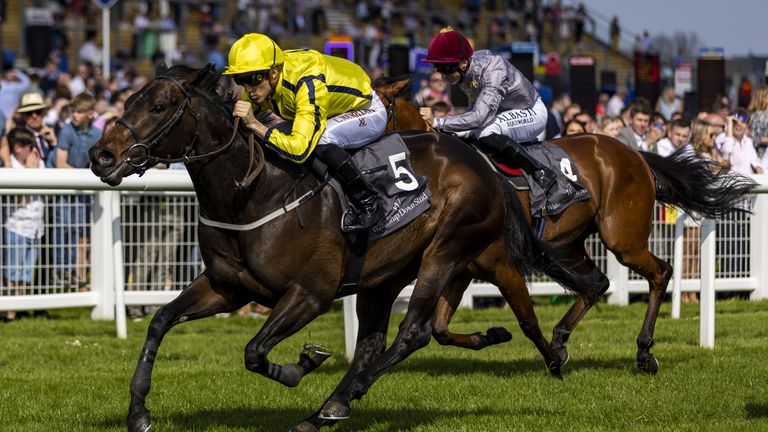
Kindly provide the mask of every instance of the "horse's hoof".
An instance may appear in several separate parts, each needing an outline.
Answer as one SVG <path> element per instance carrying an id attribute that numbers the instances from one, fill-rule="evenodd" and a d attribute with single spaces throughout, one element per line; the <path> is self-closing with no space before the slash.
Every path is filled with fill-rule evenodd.
<path id="1" fill-rule="evenodd" d="M 561 380 L 563 379 L 562 375 L 562 371 L 561 364 L 557 364 L 553 363 L 547 366 L 549 373 L 554 377 Z"/>
<path id="2" fill-rule="evenodd" d="M 310 423 L 305 421 L 293 427 L 288 431 L 291 432 L 318 432 L 318 430 L 315 426 Z"/>
<path id="3" fill-rule="evenodd" d="M 305 344 L 301 356 L 302 359 L 307 359 L 315 368 L 321 364 L 326 360 L 332 356 L 332 352 L 320 345 L 314 344 Z"/>
<path id="4" fill-rule="evenodd" d="M 151 428 L 151 421 L 148 410 L 147 412 L 136 416 L 129 416 L 128 421 L 128 432 L 148 432 Z"/>
<path id="5" fill-rule="evenodd" d="M 319 418 L 325 420 L 343 420 L 349 418 L 351 410 L 348 405 L 337 401 L 328 401 L 323 407 L 319 415 Z"/>
<path id="6" fill-rule="evenodd" d="M 645 373 L 656 374 L 659 369 L 659 361 L 653 356 L 649 356 L 651 357 L 642 361 L 638 359 L 638 367 L 640 371 Z"/>
<path id="7" fill-rule="evenodd" d="M 565 347 L 566 346 L 563 346 L 559 348 L 554 348 L 554 350 L 557 355 L 560 359 L 560 367 L 564 367 L 569 361 L 571 357 L 570 354 Z"/>
<path id="8" fill-rule="evenodd" d="M 486 339 L 488 346 L 502 343 L 510 341 L 512 339 L 512 335 L 509 331 L 504 328 L 498 327 L 489 328 L 487 332 Z"/>

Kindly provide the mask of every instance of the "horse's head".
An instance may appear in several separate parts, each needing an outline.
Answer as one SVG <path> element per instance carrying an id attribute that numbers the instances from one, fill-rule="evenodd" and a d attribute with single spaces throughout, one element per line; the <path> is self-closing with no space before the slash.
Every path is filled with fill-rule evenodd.
<path id="1" fill-rule="evenodd" d="M 89 151 L 92 171 L 106 183 L 116 187 L 126 176 L 136 173 L 140 175 L 154 164 L 180 161 L 189 155 L 203 131 L 198 129 L 200 119 L 208 114 L 204 105 L 193 104 L 193 98 L 206 94 L 215 94 L 218 77 L 212 65 L 197 70 L 181 65 L 168 69 L 164 66 L 159 67 L 154 78 L 126 101 L 124 114 L 112 129 L 99 140 Z"/>
<path id="2" fill-rule="evenodd" d="M 408 94 L 412 80 L 408 78 L 402 79 L 393 79 L 384 77 L 378 80 L 374 83 L 374 87 L 388 111 L 388 121 L 386 131 L 388 133 L 407 130 L 417 130 L 432 131 L 432 129 L 421 116 L 418 109 L 411 103 Z"/>

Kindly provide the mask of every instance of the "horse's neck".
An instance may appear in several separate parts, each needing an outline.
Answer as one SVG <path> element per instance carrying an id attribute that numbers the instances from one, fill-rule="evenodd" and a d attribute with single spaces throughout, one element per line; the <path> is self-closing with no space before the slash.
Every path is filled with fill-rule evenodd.
<path id="1" fill-rule="evenodd" d="M 220 155 L 214 156 L 212 160 L 188 165 L 188 170 L 194 186 L 201 212 L 204 216 L 224 222 L 232 222 L 235 217 L 247 218 L 256 213 L 257 208 L 272 207 L 279 208 L 283 196 L 292 183 L 292 177 L 268 161 L 260 174 L 246 191 L 238 190 L 237 183 L 243 180 L 247 174 L 251 163 L 249 150 L 242 136 L 238 136 L 230 148 Z M 252 164 L 257 164 L 259 160 L 254 160 Z"/>

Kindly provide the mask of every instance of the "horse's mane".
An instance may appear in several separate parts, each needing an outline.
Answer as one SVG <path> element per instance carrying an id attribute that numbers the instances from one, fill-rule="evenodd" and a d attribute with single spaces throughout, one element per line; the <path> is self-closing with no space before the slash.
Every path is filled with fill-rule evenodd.
<path id="1" fill-rule="evenodd" d="M 165 76 L 177 79 L 184 79 L 197 74 L 197 79 L 192 81 L 192 85 L 217 104 L 231 111 L 235 101 L 231 92 L 227 94 L 227 86 L 222 83 L 222 75 L 216 72 L 213 65 L 209 64 L 201 68 L 195 68 L 187 65 L 181 64 L 174 65 L 169 68 L 162 64 L 156 67 L 155 76 Z"/>

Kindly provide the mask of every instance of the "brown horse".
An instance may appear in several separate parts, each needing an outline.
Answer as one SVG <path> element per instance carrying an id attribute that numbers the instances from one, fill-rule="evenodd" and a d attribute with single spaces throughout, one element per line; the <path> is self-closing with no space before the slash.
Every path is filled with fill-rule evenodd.
<path id="1" fill-rule="evenodd" d="M 750 180 L 717 168 L 712 162 L 678 152 L 667 159 L 651 153 L 637 151 L 606 135 L 582 135 L 553 141 L 564 150 L 579 169 L 578 183 L 588 189 L 591 195 L 589 200 L 576 203 L 559 215 L 547 218 L 542 238 L 552 245 L 546 250 L 554 261 L 548 265 L 547 274 L 581 295 L 554 329 L 552 346 L 558 353 L 564 365 L 570 357 L 565 346 L 571 333 L 590 308 L 608 289 L 609 281 L 589 257 L 584 246 L 586 238 L 596 232 L 606 247 L 620 262 L 648 280 L 650 295 L 644 322 L 637 339 L 637 366 L 642 371 L 654 373 L 658 371 L 658 362 L 650 351 L 654 343 L 653 336 L 656 319 L 672 273 L 670 265 L 652 254 L 648 247 L 655 201 L 678 206 L 690 214 L 694 212 L 709 218 L 722 217 L 736 210 L 734 203 L 755 185 Z M 496 284 L 522 324 L 520 311 L 529 309 L 531 300 L 521 273 L 508 268 L 503 258 L 504 246 L 497 242 L 483 252 L 441 296 L 433 325 L 434 336 L 438 342 L 478 349 L 486 346 L 483 335 L 463 335 L 451 333 L 447 327 L 466 287 L 473 277 Z M 393 117 L 389 125 L 392 131 L 402 127 L 431 130 L 414 107 L 403 94 L 410 80 L 378 81 L 376 88 Z M 530 201 L 527 191 L 517 194 L 526 207 L 526 216 L 530 224 Z"/>
<path id="2" fill-rule="evenodd" d="M 332 307 L 350 254 L 349 242 L 340 231 L 341 206 L 338 197 L 305 167 L 293 164 L 258 146 L 249 148 L 245 133 L 231 117 L 233 102 L 216 94 L 218 76 L 210 66 L 197 70 L 182 65 L 158 69 L 156 77 L 127 100 L 125 113 L 116 124 L 89 152 L 93 172 L 109 185 L 118 185 L 126 175 L 139 174 L 157 163 L 185 162 L 198 198 L 201 221 L 198 227 L 199 241 L 206 268 L 177 298 L 160 309 L 152 319 L 130 386 L 129 431 L 145 431 L 152 425 L 145 401 L 150 389 L 152 369 L 160 343 L 167 332 L 177 324 L 237 309 L 252 301 L 274 308 L 272 313 L 245 349 L 245 368 L 288 386 L 295 386 L 331 354 L 318 345 L 307 345 L 296 364 L 275 365 L 268 358 L 271 348 Z M 349 370 L 321 408 L 294 430 L 313 430 L 348 417 L 352 400 L 361 398 L 381 375 L 430 341 L 435 306 L 443 290 L 465 283 L 463 270 L 494 243 L 513 253 L 518 260 L 531 256 L 537 245 L 525 223 L 522 208 L 507 196 L 496 174 L 478 154 L 462 142 L 448 135 L 418 133 L 404 136 L 415 172 L 427 177 L 432 194 L 431 208 L 402 229 L 371 243 L 359 284 L 353 291 L 358 294 L 357 312 L 360 323 L 356 350 Z M 417 280 L 406 314 L 391 347 L 385 345 L 391 306 L 401 289 L 413 279 Z M 539 349 L 559 372 L 559 357 L 541 336 Z M 276 210 L 281 215 L 264 226 L 245 226 Z M 287 202 L 298 195 L 295 215 Z M 255 180 L 249 187 L 239 180 L 244 176 Z"/>

